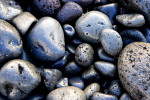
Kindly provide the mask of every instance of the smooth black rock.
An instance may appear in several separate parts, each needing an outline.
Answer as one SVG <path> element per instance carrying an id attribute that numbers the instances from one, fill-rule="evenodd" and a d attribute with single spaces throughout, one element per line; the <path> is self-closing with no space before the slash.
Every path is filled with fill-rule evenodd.
<path id="1" fill-rule="evenodd" d="M 103 5 L 110 3 L 109 2 L 109 0 L 94 0 L 94 4 Z"/>
<path id="2" fill-rule="evenodd" d="M 70 62 L 65 66 L 64 73 L 70 76 L 79 74 L 81 71 L 80 65 L 79 67 L 74 61 L 72 61 Z"/>
<path id="3" fill-rule="evenodd" d="M 64 3 L 69 2 L 71 1 L 76 3 L 82 6 L 83 7 L 85 7 L 92 3 L 94 0 L 60 0 Z"/>
<path id="4" fill-rule="evenodd" d="M 144 28 L 143 33 L 147 41 L 147 43 L 150 43 L 150 28 Z"/>
<path id="5" fill-rule="evenodd" d="M 112 81 L 110 86 L 109 89 L 109 94 L 114 95 L 118 97 L 120 97 L 122 93 L 122 90 L 119 82 L 117 81 L 119 80 L 114 80 L 116 81 Z"/>
<path id="6" fill-rule="evenodd" d="M 34 65 L 29 62 L 23 60 L 15 59 L 16 60 L 12 60 L 3 65 L 3 66 L 0 71 L 0 92 L 9 99 L 13 100 L 17 100 L 22 99 L 27 96 L 30 92 L 38 86 L 41 81 L 41 77 L 39 73 L 38 72 L 38 71 Z"/>
<path id="7" fill-rule="evenodd" d="M 62 23 L 68 23 L 74 21 L 82 15 L 83 11 L 81 7 L 79 7 L 81 6 L 74 2 L 68 2 L 66 3 L 65 3 L 61 9 L 59 11 L 57 15 L 57 19 Z"/>
<path id="8" fill-rule="evenodd" d="M 21 54 L 23 49 L 22 47 L 23 45 L 22 40 L 19 33 L 12 25 L 7 22 L 3 20 L 0 20 L 0 63 L 1 63 L 5 61 L 19 57 Z"/>
<path id="9" fill-rule="evenodd" d="M 44 100 L 45 98 L 45 96 L 41 94 L 30 94 L 32 95 L 27 98 L 24 99 L 26 100 Z"/>
<path id="10" fill-rule="evenodd" d="M 98 50 L 98 56 L 101 60 L 109 62 L 115 62 L 117 60 L 115 58 L 109 55 L 105 52 L 103 48 L 98 48 L 97 52 Z"/>
<path id="11" fill-rule="evenodd" d="M 76 47 L 75 46 L 71 44 L 67 44 L 66 47 L 66 48 L 70 53 L 74 55 L 76 51 Z"/>
<path id="12" fill-rule="evenodd" d="M 93 65 L 91 65 L 87 70 L 83 72 L 81 76 L 84 81 L 89 82 L 99 82 L 100 78 L 100 76 L 96 70 L 95 70 Z"/>
<path id="13" fill-rule="evenodd" d="M 70 86 L 74 86 L 81 89 L 84 89 L 84 81 L 79 77 L 71 77 L 73 78 L 69 78 L 69 84 Z"/>
<path id="14" fill-rule="evenodd" d="M 75 31 L 74 27 L 68 24 L 64 24 L 66 25 L 63 25 L 63 29 L 65 33 L 65 35 L 69 38 L 70 38 L 74 37 L 75 33 Z"/>
<path id="15" fill-rule="evenodd" d="M 57 14 L 58 10 L 61 8 L 61 4 L 59 0 L 33 0 L 33 3 L 35 7 L 38 11 L 38 14 L 40 11 L 41 14 L 45 16 L 49 16 Z"/>
<path id="16" fill-rule="evenodd" d="M 114 24 L 116 20 L 116 16 L 118 15 L 119 10 L 118 3 L 113 3 L 104 5 L 96 7 L 95 6 L 95 10 L 105 13 L 110 19 L 112 24 Z"/>
<path id="17" fill-rule="evenodd" d="M 124 46 L 125 46 L 133 42 L 147 42 L 145 37 L 144 36 L 139 30 L 133 29 L 127 29 L 129 30 L 125 30 L 122 32 L 120 34 L 122 38 Z"/>
<path id="18" fill-rule="evenodd" d="M 46 89 L 49 90 L 53 90 L 56 84 L 62 77 L 63 76 L 61 71 L 60 71 L 56 69 L 44 69 L 44 71 L 42 73 L 42 77 L 44 81 Z"/>
<path id="19" fill-rule="evenodd" d="M 76 37 L 72 39 L 72 43 L 75 45 L 79 45 L 83 43 L 84 42 L 80 39 Z"/>
<path id="20" fill-rule="evenodd" d="M 68 86 L 68 78 L 64 78 L 60 79 L 57 83 L 55 87 L 57 88 L 66 87 Z"/>

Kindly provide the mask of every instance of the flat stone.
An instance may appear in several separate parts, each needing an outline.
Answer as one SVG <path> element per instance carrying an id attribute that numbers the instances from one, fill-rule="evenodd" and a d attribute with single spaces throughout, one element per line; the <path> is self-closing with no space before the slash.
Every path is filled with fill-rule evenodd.
<path id="1" fill-rule="evenodd" d="M 133 99 L 140 100 L 149 100 L 150 96 L 150 90 L 149 86 L 150 82 L 149 76 L 150 77 L 149 71 L 150 73 L 150 44 L 142 42 L 134 42 L 125 47 L 122 51 L 118 59 L 118 70 L 120 79 L 125 89 L 126 89 Z"/>

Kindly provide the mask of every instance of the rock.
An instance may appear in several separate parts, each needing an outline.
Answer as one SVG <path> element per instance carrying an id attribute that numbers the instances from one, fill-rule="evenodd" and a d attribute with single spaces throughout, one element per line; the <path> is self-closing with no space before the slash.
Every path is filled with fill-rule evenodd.
<path id="1" fill-rule="evenodd" d="M 139 14 L 121 14 L 123 15 L 118 15 L 116 16 L 116 20 L 123 25 L 127 27 L 140 27 L 144 25 L 145 24 L 145 20 L 143 15 Z"/>
<path id="2" fill-rule="evenodd" d="M 81 76 L 84 81 L 89 82 L 99 82 L 100 80 L 100 76 L 96 70 L 95 70 L 93 65 L 91 65 L 88 69 L 83 72 Z"/>
<path id="3" fill-rule="evenodd" d="M 63 78 L 59 80 L 56 85 L 56 88 L 67 87 L 68 85 L 68 78 Z"/>
<path id="4" fill-rule="evenodd" d="M 121 96 L 122 92 L 121 86 L 120 85 L 118 81 L 119 80 L 115 80 L 113 81 L 112 81 L 109 87 L 109 94 L 119 97 Z"/>
<path id="5" fill-rule="evenodd" d="M 102 31 L 103 30 L 107 28 L 110 28 L 111 30 L 112 26 L 112 25 L 108 17 L 104 14 L 100 12 L 96 11 L 92 11 L 88 12 L 80 17 L 77 21 L 75 25 L 75 28 L 79 37 L 85 41 L 87 42 L 94 43 L 100 43 L 100 39 L 99 37 Z"/>
<path id="6" fill-rule="evenodd" d="M 78 46 L 79 45 L 83 43 L 83 42 L 80 38 L 76 37 L 72 39 L 72 42 L 73 44 Z"/>
<path id="7" fill-rule="evenodd" d="M 4 62 L 8 60 L 10 60 L 16 58 L 20 56 L 23 50 L 23 47 L 22 40 L 17 30 L 12 25 L 7 22 L 3 20 L 0 20 L 0 63 Z"/>
<path id="8" fill-rule="evenodd" d="M 125 46 L 131 43 L 136 42 L 147 42 L 146 38 L 144 36 L 139 30 L 135 29 L 127 29 L 129 30 L 125 30 L 119 34 L 121 35 L 123 42 L 124 47 Z"/>
<path id="9" fill-rule="evenodd" d="M 150 64 L 149 60 L 150 58 L 150 53 L 149 48 L 150 50 L 150 44 L 142 42 L 134 42 L 125 47 L 122 51 L 118 59 L 118 71 L 121 82 L 125 89 L 126 89 L 133 99 L 138 100 L 149 100 L 150 96 L 150 90 L 149 86 L 150 80 L 149 81 L 150 73 L 149 75 L 150 66 L 149 68 Z"/>
<path id="10" fill-rule="evenodd" d="M 22 13 L 13 19 L 12 22 L 21 34 L 21 35 L 25 35 L 25 34 L 33 23 L 37 20 L 31 13 L 27 12 L 24 12 Z"/>
<path id="11" fill-rule="evenodd" d="M 63 57 L 65 53 L 65 47 L 64 34 L 61 26 L 58 21 L 50 17 L 45 17 L 41 19 L 38 22 L 32 29 L 29 33 L 27 37 L 27 43 L 30 51 L 34 58 L 35 58 L 41 61 L 55 61 Z"/>
<path id="12" fill-rule="evenodd" d="M 74 61 L 72 61 L 68 63 L 65 67 L 63 72 L 69 76 L 76 75 L 78 75 L 81 71 L 80 65 L 79 67 Z"/>
<path id="13" fill-rule="evenodd" d="M 24 99 L 25 100 L 44 100 L 45 99 L 44 95 L 40 94 L 31 94 L 29 97 Z"/>
<path id="14" fill-rule="evenodd" d="M 97 52 L 98 50 L 98 57 L 102 60 L 109 62 L 115 62 L 116 61 L 115 58 L 114 58 L 106 53 L 103 48 L 98 48 Z"/>
<path id="15" fill-rule="evenodd" d="M 86 100 L 85 94 L 81 89 L 71 86 L 67 86 L 69 87 L 65 87 L 59 88 L 54 90 L 49 93 L 46 100 Z"/>
<path id="16" fill-rule="evenodd" d="M 132 99 L 129 95 L 128 93 L 123 93 L 120 98 L 119 100 L 132 100 Z"/>
<path id="17" fill-rule="evenodd" d="M 101 34 L 100 37 L 101 43 L 106 53 L 107 53 L 112 56 L 114 56 L 119 55 L 117 54 L 121 51 L 123 44 L 122 39 L 118 32 L 111 29 L 104 29 Z"/>
<path id="18" fill-rule="evenodd" d="M 149 0 L 121 0 L 122 4 L 124 5 L 126 9 L 130 9 L 131 11 L 138 12 L 144 14 L 146 19 L 147 19 L 147 24 L 149 24 L 150 22 L 150 16 L 149 18 L 150 14 L 149 11 L 150 7 L 150 3 Z"/>
<path id="19" fill-rule="evenodd" d="M 75 55 L 76 49 L 76 47 L 75 46 L 71 44 L 67 44 L 66 47 L 67 50 L 73 55 Z"/>
<path id="20" fill-rule="evenodd" d="M 105 94 L 97 92 L 95 93 L 94 93 L 91 100 L 118 100 L 118 98 L 112 95 Z"/>
<path id="21" fill-rule="evenodd" d="M 96 7 L 94 9 L 103 13 L 107 15 L 110 19 L 112 24 L 114 24 L 116 20 L 117 19 L 115 19 L 118 14 L 119 10 L 118 3 L 111 3 L 109 4 L 108 4 Z"/>
<path id="22" fill-rule="evenodd" d="M 102 61 L 98 61 L 94 63 L 94 65 L 98 71 L 100 71 L 104 76 L 113 77 L 115 76 L 116 72 L 116 66 L 113 64 L 108 62 Z"/>
<path id="23" fill-rule="evenodd" d="M 39 73 L 38 72 L 38 71 L 35 66 L 30 63 L 29 62 L 17 59 L 16 60 L 12 60 L 3 65 L 0 71 L 0 92 L 9 99 L 13 100 L 17 100 L 22 99 L 28 95 L 32 90 L 38 86 L 41 81 L 41 77 Z"/>
<path id="24" fill-rule="evenodd" d="M 93 61 L 94 51 L 92 47 L 88 44 L 86 43 L 82 43 L 84 44 L 79 45 L 76 50 L 75 55 L 75 59 L 76 63 L 82 66 L 87 67 L 91 65 Z"/>
<path id="25" fill-rule="evenodd" d="M 97 83 L 93 83 L 91 84 L 84 89 L 84 90 L 86 97 L 87 100 L 90 100 L 92 96 L 95 92 L 99 92 L 100 90 L 100 85 Z"/>
<path id="26" fill-rule="evenodd" d="M 33 3 L 35 7 L 38 11 L 39 14 L 39 11 L 42 15 L 47 16 L 51 16 L 56 15 L 58 11 L 61 7 L 61 5 L 60 0 L 33 0 Z"/>
<path id="27" fill-rule="evenodd" d="M 144 28 L 143 33 L 147 41 L 147 43 L 150 43 L 150 28 Z"/>
<path id="28" fill-rule="evenodd" d="M 65 34 L 68 38 L 72 38 L 75 34 L 75 29 L 73 28 L 74 27 L 68 24 L 64 24 L 66 25 L 63 25 L 63 29 L 65 33 Z"/>
<path id="29" fill-rule="evenodd" d="M 64 3 L 69 2 L 71 1 L 76 3 L 82 6 L 82 7 L 86 7 L 91 4 L 94 0 L 60 0 Z"/>
<path id="30" fill-rule="evenodd" d="M 0 0 L 0 19 L 5 20 L 11 21 L 9 20 L 11 20 L 18 15 L 22 13 L 22 10 L 18 3 L 13 0 Z"/>
<path id="31" fill-rule="evenodd" d="M 110 2 L 107 0 L 94 0 L 94 4 L 103 5 L 108 4 Z"/>
<path id="32" fill-rule="evenodd" d="M 51 67 L 49 68 L 54 69 L 63 69 L 71 57 L 71 54 L 67 51 L 66 50 L 64 57 L 61 59 L 53 63 Z"/>
<path id="33" fill-rule="evenodd" d="M 69 85 L 72 86 L 82 89 L 84 89 L 84 81 L 79 77 L 73 77 L 69 78 Z"/>
<path id="34" fill-rule="evenodd" d="M 76 20 L 78 18 L 82 15 L 83 12 L 83 8 L 82 10 L 81 6 L 74 2 L 69 2 L 65 3 L 61 9 L 59 11 L 57 15 L 57 19 L 62 23 L 69 23 Z"/>
<path id="35" fill-rule="evenodd" d="M 62 78 L 63 74 L 62 76 L 62 72 L 56 69 L 44 69 L 44 71 L 42 73 L 42 77 L 44 81 L 45 86 L 47 90 L 53 90 L 58 81 Z"/>

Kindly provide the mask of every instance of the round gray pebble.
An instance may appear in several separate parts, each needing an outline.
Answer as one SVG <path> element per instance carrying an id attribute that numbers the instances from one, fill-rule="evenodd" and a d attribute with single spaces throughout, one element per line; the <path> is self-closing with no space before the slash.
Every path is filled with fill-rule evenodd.
<path id="1" fill-rule="evenodd" d="M 117 54 L 121 51 L 123 44 L 123 42 L 121 37 L 118 32 L 111 29 L 104 29 L 101 34 L 100 37 L 101 43 L 103 47 L 106 52 L 107 53 L 112 56 L 114 56 L 119 55 Z"/>
<path id="2" fill-rule="evenodd" d="M 92 96 L 95 92 L 99 92 L 100 90 L 100 85 L 97 83 L 93 83 L 91 84 L 84 89 L 84 90 L 86 97 L 87 100 L 90 100 Z"/>
<path id="3" fill-rule="evenodd" d="M 0 0 L 0 19 L 6 20 L 10 21 L 11 20 L 18 15 L 22 13 L 22 10 L 18 3 L 17 3 L 13 0 Z"/>
<path id="4" fill-rule="evenodd" d="M 27 43 L 32 55 L 37 59 L 41 61 L 55 61 L 59 59 L 64 56 L 65 52 L 65 48 L 64 33 L 62 28 L 58 21 L 54 19 L 51 17 L 42 17 L 38 22 L 32 29 L 29 33 L 27 39 Z"/>
<path id="5" fill-rule="evenodd" d="M 22 35 L 26 35 L 25 34 L 33 23 L 37 20 L 31 13 L 27 12 L 24 12 L 22 13 L 13 19 L 12 22 L 18 30 Z"/>
<path id="6" fill-rule="evenodd" d="M 84 92 L 80 89 L 76 87 L 70 86 L 66 87 L 64 87 L 56 89 L 50 92 L 47 97 L 46 100 L 86 100 L 86 97 Z"/>
<path id="7" fill-rule="evenodd" d="M 93 49 L 89 44 L 85 43 L 81 44 L 77 47 L 75 54 L 75 59 L 76 63 L 82 66 L 87 67 L 91 65 L 93 61 L 94 54 L 94 50 Z"/>
<path id="8" fill-rule="evenodd" d="M 57 15 L 57 19 L 62 23 L 68 23 L 74 21 L 82 15 L 83 11 L 81 7 L 79 7 L 81 6 L 74 2 L 68 2 L 66 3 L 65 3 L 58 13 Z"/>
<path id="9" fill-rule="evenodd" d="M 25 97 L 35 88 L 38 86 L 41 81 L 41 77 L 39 73 L 38 72 L 38 71 L 35 66 L 30 63 L 29 62 L 17 59 L 16 60 L 12 60 L 8 62 L 4 65 L 3 66 L 0 71 L 0 91 L 3 95 L 8 97 L 8 99 L 15 100 L 23 99 Z"/>
<path id="10" fill-rule="evenodd" d="M 100 35 L 103 29 L 110 28 L 111 30 L 112 26 L 111 21 L 109 19 L 106 15 L 100 12 L 96 11 L 91 11 L 83 15 L 76 21 L 75 28 L 79 37 L 87 42 L 94 43 L 100 43 Z"/>
<path id="11" fill-rule="evenodd" d="M 139 14 L 121 14 L 123 15 L 118 15 L 116 16 L 116 20 L 123 25 L 127 27 L 140 27 L 144 25 L 145 24 L 145 20 L 143 15 Z"/>
<path id="12" fill-rule="evenodd" d="M 103 61 L 98 61 L 94 63 L 94 65 L 98 71 L 100 71 L 104 76 L 113 77 L 115 76 L 116 70 L 117 69 L 115 65 L 111 63 Z"/>
<path id="13" fill-rule="evenodd" d="M 150 80 L 149 78 L 150 76 L 149 72 L 150 68 L 150 64 L 149 60 L 150 56 L 150 45 L 149 43 L 139 42 L 135 42 L 126 46 L 122 51 L 118 59 L 118 70 L 120 79 L 125 89 L 126 89 L 133 99 L 140 100 L 149 100 L 150 96 L 150 90 L 149 86 Z"/>
<path id="14" fill-rule="evenodd" d="M 97 93 L 94 93 L 91 100 L 118 100 L 118 98 L 116 96 L 105 94 L 99 92 L 95 92 Z"/>

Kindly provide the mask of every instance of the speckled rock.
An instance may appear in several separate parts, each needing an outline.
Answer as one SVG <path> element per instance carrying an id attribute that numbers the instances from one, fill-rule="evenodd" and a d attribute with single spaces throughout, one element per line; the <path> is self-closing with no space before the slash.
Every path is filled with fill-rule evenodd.
<path id="1" fill-rule="evenodd" d="M 58 21 L 50 17 L 42 17 L 32 29 L 29 33 L 27 37 L 27 44 L 31 53 L 33 56 L 35 58 L 41 61 L 55 61 L 63 57 L 65 53 L 65 48 L 64 33 L 62 28 Z"/>
<path id="2" fill-rule="evenodd" d="M 80 17 L 77 21 L 75 25 L 75 28 L 79 37 L 87 42 L 94 43 L 100 43 L 100 38 L 99 38 L 102 31 L 103 30 L 107 28 L 110 29 L 112 28 L 112 25 L 108 17 L 104 14 L 98 11 L 91 11 L 89 12 L 88 12 Z"/>
<path id="3" fill-rule="evenodd" d="M 11 20 L 18 15 L 22 13 L 22 10 L 18 3 L 17 3 L 13 0 L 0 0 L 0 19 L 6 20 L 10 21 Z"/>
<path id="4" fill-rule="evenodd" d="M 145 20 L 143 15 L 139 14 L 121 14 L 123 15 L 118 15 L 116 16 L 116 20 L 123 25 L 127 27 L 140 27 L 144 25 L 145 24 Z"/>
<path id="5" fill-rule="evenodd" d="M 76 50 L 75 55 L 75 59 L 76 63 L 82 66 L 87 67 L 91 65 L 93 60 L 94 52 L 93 48 L 88 44 L 86 43 L 82 43 L 84 44 L 79 45 Z"/>
<path id="6" fill-rule="evenodd" d="M 62 23 L 68 23 L 74 21 L 82 15 L 83 11 L 84 10 L 80 7 L 81 6 L 74 2 L 68 2 L 66 3 L 65 3 L 58 13 L 57 15 L 57 19 Z"/>
<path id="7" fill-rule="evenodd" d="M 35 66 L 30 63 L 29 62 L 17 59 L 16 60 L 12 60 L 8 62 L 4 65 L 3 66 L 0 71 L 0 92 L 9 99 L 12 100 L 17 100 L 22 99 L 28 95 L 32 90 L 38 86 L 41 81 L 41 77 L 39 73 L 38 72 L 38 71 Z"/>
<path id="8" fill-rule="evenodd" d="M 90 100 L 92 96 L 95 92 L 99 92 L 100 90 L 100 85 L 97 83 L 93 83 L 91 84 L 84 89 L 84 90 L 86 97 L 87 100 Z"/>
<path id="9" fill-rule="evenodd" d="M 109 55 L 114 56 L 119 55 L 117 54 L 121 51 L 123 44 L 122 39 L 118 32 L 111 29 L 104 29 L 101 34 L 100 37 L 101 43 L 104 49 Z"/>
<path id="10" fill-rule="evenodd" d="M 94 65 L 98 71 L 99 71 L 104 75 L 110 77 L 114 77 L 116 72 L 116 66 L 113 64 L 108 62 L 102 61 L 98 61 L 94 63 Z"/>
<path id="11" fill-rule="evenodd" d="M 56 89 L 50 92 L 47 97 L 46 100 L 86 100 L 86 97 L 84 92 L 80 89 L 72 86 L 67 86 L 69 87 L 64 87 Z"/>
<path id="12" fill-rule="evenodd" d="M 149 100 L 150 96 L 150 90 L 149 86 L 150 82 L 149 78 L 150 76 L 149 72 L 150 68 L 150 63 L 149 61 L 150 57 L 150 53 L 149 48 L 150 50 L 150 44 L 142 42 L 135 42 L 131 44 L 130 44 L 123 49 L 118 59 L 118 70 L 120 79 L 122 83 L 122 84 L 129 93 L 133 99 L 140 100 Z"/>
<path id="13" fill-rule="evenodd" d="M 32 24 L 33 23 L 37 20 L 31 13 L 27 12 L 24 12 L 22 13 L 13 19 L 12 22 L 21 34 L 24 35 L 28 30 Z"/>
<path id="14" fill-rule="evenodd" d="M 62 7 L 61 6 L 60 0 L 33 0 L 33 3 L 35 7 L 38 11 L 39 12 L 43 15 L 45 16 L 49 16 L 57 14 L 58 10 Z"/>
<path id="15" fill-rule="evenodd" d="M 150 16 L 149 18 L 150 14 L 149 12 L 150 6 L 150 1 L 148 0 L 121 0 L 122 4 L 127 8 L 125 9 L 129 9 L 135 12 L 135 11 L 140 13 L 144 14 L 147 20 L 147 24 L 149 24 L 150 22 Z"/>
<path id="16" fill-rule="evenodd" d="M 69 2 L 71 1 L 76 3 L 82 6 L 83 7 L 85 7 L 92 3 L 94 0 L 60 0 L 64 3 Z"/>
<path id="17" fill-rule="evenodd" d="M 94 93 L 91 100 L 118 100 L 118 98 L 112 95 L 105 94 L 97 92 L 95 93 Z"/>
<path id="18" fill-rule="evenodd" d="M 4 62 L 8 60 L 16 58 L 20 56 L 23 50 L 23 45 L 22 40 L 19 33 L 14 26 L 13 26 L 7 22 L 3 20 L 0 20 L 0 63 Z"/>

